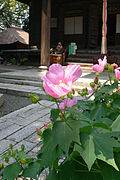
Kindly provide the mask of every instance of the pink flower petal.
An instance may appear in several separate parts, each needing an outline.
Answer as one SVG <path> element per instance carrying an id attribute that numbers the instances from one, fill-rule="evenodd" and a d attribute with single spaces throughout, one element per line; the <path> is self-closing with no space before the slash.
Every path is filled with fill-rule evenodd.
<path id="1" fill-rule="evenodd" d="M 49 70 L 46 74 L 46 77 L 44 77 L 40 78 L 44 81 L 43 86 L 46 92 L 50 95 L 56 98 L 60 98 L 59 97 L 67 95 L 71 90 L 72 88 L 72 82 L 73 82 L 79 78 L 81 76 L 82 72 L 79 65 L 71 65 L 67 67 L 66 71 L 64 71 L 63 67 L 59 64 L 52 64 L 54 65 L 50 66 Z"/>
<path id="2" fill-rule="evenodd" d="M 50 80 L 48 81 L 50 81 L 55 84 L 59 84 L 60 79 L 61 80 L 64 80 L 65 74 L 65 72 L 63 68 L 60 64 L 54 64 L 52 65 L 51 65 L 49 70 L 46 74 L 46 78 Z"/>
<path id="3" fill-rule="evenodd" d="M 94 71 L 99 73 L 103 72 L 104 68 L 104 66 L 101 66 L 97 64 L 95 65 L 93 65 L 92 68 Z"/>
<path id="4" fill-rule="evenodd" d="M 80 79 L 81 74 L 82 76 L 82 71 L 80 67 L 80 65 L 68 65 L 65 70 L 65 78 L 67 78 L 68 80 L 69 77 L 72 78 L 72 82 L 76 81 L 79 77 Z"/>
<path id="5" fill-rule="evenodd" d="M 67 107 L 71 107 L 75 105 L 76 103 L 77 105 L 77 99 L 75 98 L 72 99 L 68 98 L 67 105 Z"/>
<path id="6" fill-rule="evenodd" d="M 107 57 L 105 55 L 103 61 L 103 66 L 105 67 L 107 63 Z"/>
<path id="7" fill-rule="evenodd" d="M 67 105 L 66 103 L 66 99 L 63 100 L 59 105 L 60 109 L 65 109 L 66 105 L 68 106 L 66 107 L 71 107 L 75 105 L 76 103 L 77 105 L 77 99 L 75 98 L 72 99 L 68 98 L 67 101 Z"/>
<path id="8" fill-rule="evenodd" d="M 115 69 L 115 74 L 117 79 L 120 80 L 120 67 L 116 68 L 118 69 Z"/>
<path id="9" fill-rule="evenodd" d="M 50 81 L 45 81 L 43 84 L 45 91 L 50 95 L 56 98 L 58 98 L 62 96 L 64 96 L 70 92 L 72 87 L 69 86 L 65 88 L 61 86 L 57 85 L 55 85 L 48 82 Z"/>

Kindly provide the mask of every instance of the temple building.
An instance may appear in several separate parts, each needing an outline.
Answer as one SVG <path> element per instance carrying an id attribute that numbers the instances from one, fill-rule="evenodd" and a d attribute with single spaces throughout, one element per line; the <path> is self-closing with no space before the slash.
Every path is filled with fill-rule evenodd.
<path id="1" fill-rule="evenodd" d="M 49 65 L 49 51 L 51 47 L 55 48 L 58 42 L 61 42 L 65 49 L 71 42 L 75 42 L 77 46 L 77 51 L 79 52 L 83 50 L 87 52 L 87 50 L 97 52 L 101 52 L 102 32 L 102 26 L 106 23 L 107 32 L 106 36 L 107 44 L 106 43 L 107 49 L 107 53 L 112 50 L 120 50 L 120 0 L 74 0 L 76 1 L 70 0 L 18 0 L 24 3 L 27 3 L 30 7 L 30 14 L 29 18 L 30 22 L 29 43 L 30 47 L 34 46 L 41 50 L 41 65 Z M 106 10 L 103 13 L 103 4 L 105 1 L 107 4 Z M 103 22 L 103 17 L 106 12 L 107 14 L 106 22 Z"/>

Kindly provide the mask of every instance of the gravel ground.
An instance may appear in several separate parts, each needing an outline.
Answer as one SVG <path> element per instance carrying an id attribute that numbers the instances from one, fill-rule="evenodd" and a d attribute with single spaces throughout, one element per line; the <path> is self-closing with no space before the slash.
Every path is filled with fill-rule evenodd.
<path id="1" fill-rule="evenodd" d="M 8 94 L 4 94 L 4 103 L 0 108 L 0 117 L 5 116 L 3 115 L 9 114 L 9 113 L 24 107 L 33 103 L 31 102 L 30 98 L 17 96 L 12 95 Z"/>

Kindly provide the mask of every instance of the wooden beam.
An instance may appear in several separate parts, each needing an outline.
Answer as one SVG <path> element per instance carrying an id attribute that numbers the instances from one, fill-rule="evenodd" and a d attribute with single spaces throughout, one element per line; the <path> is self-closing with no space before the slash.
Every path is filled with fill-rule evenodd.
<path id="1" fill-rule="evenodd" d="M 51 0 L 42 0 L 42 12 L 41 27 L 41 66 L 47 66 L 47 68 L 50 64 L 49 51 L 50 53 L 50 26 L 51 10 Z"/>

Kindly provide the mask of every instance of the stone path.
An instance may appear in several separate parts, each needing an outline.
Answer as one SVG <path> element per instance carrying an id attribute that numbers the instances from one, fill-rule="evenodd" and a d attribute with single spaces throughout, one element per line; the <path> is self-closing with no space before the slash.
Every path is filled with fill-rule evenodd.
<path id="1" fill-rule="evenodd" d="M 41 106 L 38 104 L 33 104 L 26 107 L 11 113 L 1 118 L 0 119 L 0 155 L 1 155 L 7 150 L 8 150 L 10 144 L 14 144 L 14 148 L 16 148 L 20 149 L 22 143 L 23 144 L 24 144 L 26 148 L 26 151 L 35 156 L 38 151 L 40 147 L 40 144 L 38 147 L 38 143 L 40 143 L 40 138 L 37 134 L 36 132 L 36 128 L 41 128 L 41 130 L 46 122 L 46 124 L 51 121 L 50 120 L 49 118 L 50 116 L 50 109 L 47 109 L 42 106 Z M 51 102 L 46 100 L 41 100 L 40 102 L 45 105 L 52 107 L 56 106 Z"/>

